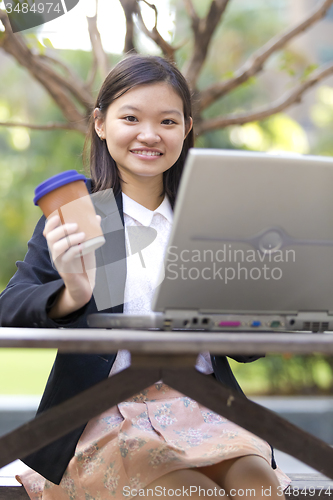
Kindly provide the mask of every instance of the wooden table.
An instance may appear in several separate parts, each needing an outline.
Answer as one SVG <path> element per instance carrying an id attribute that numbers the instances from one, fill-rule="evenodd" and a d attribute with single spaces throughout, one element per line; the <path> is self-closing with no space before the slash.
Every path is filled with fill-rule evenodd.
<path id="1" fill-rule="evenodd" d="M 109 408 L 127 399 L 161 379 L 170 386 L 269 442 L 274 447 L 298 459 L 333 479 L 333 449 L 325 443 L 288 422 L 273 412 L 245 398 L 214 379 L 198 372 L 194 367 L 197 353 L 209 350 L 212 354 L 253 354 L 286 353 L 311 354 L 316 353 L 333 354 L 333 334 L 277 333 L 164 332 L 132 330 L 70 329 L 38 329 L 0 328 L 0 348 L 56 348 L 65 353 L 113 353 L 120 349 L 128 349 L 132 355 L 132 366 L 123 371 L 40 415 L 35 419 L 0 438 L 0 467 L 25 456 L 66 434 Z"/>

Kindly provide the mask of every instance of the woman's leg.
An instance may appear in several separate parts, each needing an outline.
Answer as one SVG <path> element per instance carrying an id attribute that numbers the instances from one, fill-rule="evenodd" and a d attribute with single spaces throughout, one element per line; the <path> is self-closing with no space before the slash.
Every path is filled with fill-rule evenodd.
<path id="1" fill-rule="evenodd" d="M 183 469 L 174 471 L 162 476 L 151 483 L 145 488 L 145 494 L 143 498 L 148 499 L 167 498 L 172 497 L 177 498 L 191 498 L 191 500 L 201 500 L 208 496 L 222 498 L 219 494 L 220 486 L 207 476 L 196 469 L 190 468 L 192 469 Z"/>
<path id="2" fill-rule="evenodd" d="M 214 465 L 199 468 L 199 470 L 226 491 L 227 494 L 235 500 L 247 500 L 251 498 L 267 500 L 284 500 L 284 493 L 272 468 L 264 458 L 254 455 L 250 455 L 224 461 Z"/>

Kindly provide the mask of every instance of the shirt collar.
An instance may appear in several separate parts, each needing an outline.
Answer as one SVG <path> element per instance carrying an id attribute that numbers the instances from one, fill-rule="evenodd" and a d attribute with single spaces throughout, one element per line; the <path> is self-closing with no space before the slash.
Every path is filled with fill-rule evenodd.
<path id="1" fill-rule="evenodd" d="M 141 205 L 126 195 L 127 194 L 122 193 L 123 205 L 123 213 L 129 216 L 137 221 L 141 224 L 145 226 L 150 226 L 154 215 L 158 213 L 165 217 L 171 224 L 173 220 L 173 212 L 169 200 L 167 196 L 165 196 L 160 206 L 154 211 L 152 211 Z"/>

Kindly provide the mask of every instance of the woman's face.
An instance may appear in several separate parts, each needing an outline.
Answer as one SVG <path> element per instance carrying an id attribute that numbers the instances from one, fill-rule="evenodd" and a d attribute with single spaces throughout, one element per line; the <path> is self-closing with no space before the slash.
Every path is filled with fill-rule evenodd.
<path id="1" fill-rule="evenodd" d="M 192 120 L 185 126 L 183 110 L 183 102 L 180 96 L 175 92 L 171 86 L 165 83 L 158 83 L 137 86 L 112 102 L 107 111 L 104 119 L 99 110 L 95 109 L 95 128 L 100 137 L 106 141 L 110 154 L 117 164 L 122 180 L 127 182 L 132 178 L 138 177 L 142 180 L 156 176 L 162 177 L 163 172 L 169 169 L 177 160 L 182 150 L 184 140 L 192 126 Z"/>

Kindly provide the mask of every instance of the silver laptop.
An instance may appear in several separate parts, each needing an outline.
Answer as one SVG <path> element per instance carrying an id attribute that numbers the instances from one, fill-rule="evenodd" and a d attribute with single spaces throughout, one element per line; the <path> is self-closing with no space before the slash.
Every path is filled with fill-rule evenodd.
<path id="1" fill-rule="evenodd" d="M 152 303 L 153 315 L 129 316 L 121 314 L 95 314 L 88 317 L 89 326 L 105 328 L 154 328 L 170 330 L 249 331 L 333 331 L 333 158 L 287 154 L 271 154 L 230 150 L 192 149 L 188 155 L 180 185 L 174 213 L 174 221 L 159 285 L 155 291 Z"/>

